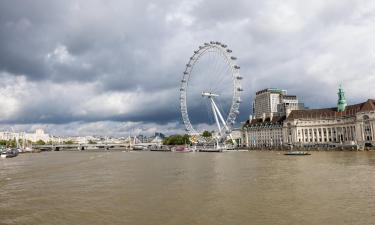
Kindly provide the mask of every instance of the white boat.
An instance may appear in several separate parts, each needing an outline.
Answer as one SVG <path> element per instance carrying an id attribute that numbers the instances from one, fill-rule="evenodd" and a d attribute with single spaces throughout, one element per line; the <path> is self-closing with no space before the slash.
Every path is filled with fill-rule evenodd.
<path id="1" fill-rule="evenodd" d="M 2 152 L 1 154 L 1 158 L 10 158 L 18 156 L 19 152 L 18 149 L 7 149 L 7 150 Z"/>

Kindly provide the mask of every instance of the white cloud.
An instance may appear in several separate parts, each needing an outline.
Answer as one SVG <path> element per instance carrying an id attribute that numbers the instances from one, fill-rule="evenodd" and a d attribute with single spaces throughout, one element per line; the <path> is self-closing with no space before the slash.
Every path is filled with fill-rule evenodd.
<path id="1" fill-rule="evenodd" d="M 61 64 L 68 64 L 72 63 L 75 59 L 68 51 L 66 46 L 59 44 L 52 52 L 47 54 L 47 58 L 48 60 L 52 60 L 53 62 L 57 62 Z"/>
<path id="2" fill-rule="evenodd" d="M 196 19 L 192 16 L 191 12 L 198 6 L 201 1 L 202 0 L 187 0 L 183 1 L 179 1 L 179 4 L 172 9 L 171 12 L 168 12 L 165 17 L 165 21 L 168 23 L 173 23 L 177 22 L 177 24 L 180 24 L 184 26 L 192 26 L 194 23 Z"/>

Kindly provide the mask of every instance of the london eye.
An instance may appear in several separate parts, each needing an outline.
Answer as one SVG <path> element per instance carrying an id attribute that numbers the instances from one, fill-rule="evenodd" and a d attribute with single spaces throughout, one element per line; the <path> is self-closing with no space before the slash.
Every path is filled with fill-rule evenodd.
<path id="1" fill-rule="evenodd" d="M 180 107 L 183 121 L 185 128 L 189 135 L 198 137 L 206 128 L 201 124 L 211 124 L 211 130 L 213 131 L 214 137 L 217 143 L 222 143 L 229 138 L 239 112 L 239 108 L 241 101 L 240 95 L 243 90 L 241 84 L 242 77 L 240 74 L 240 68 L 237 63 L 237 58 L 232 55 L 232 51 L 227 45 L 214 41 L 200 45 L 189 59 L 182 76 L 180 88 Z M 205 118 L 204 114 L 208 115 Z"/>

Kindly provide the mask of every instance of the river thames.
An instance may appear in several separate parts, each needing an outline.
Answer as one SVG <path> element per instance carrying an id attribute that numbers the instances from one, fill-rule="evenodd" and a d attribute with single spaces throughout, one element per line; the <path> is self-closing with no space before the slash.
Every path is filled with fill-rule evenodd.
<path id="1" fill-rule="evenodd" d="M 375 224 L 375 152 L 313 152 L 312 156 L 295 157 L 285 156 L 280 152 L 246 152 L 204 153 L 142 152 L 49 152 L 37 154 L 24 154 L 14 158 L 0 160 L 0 224 L 116 224 L 185 225 L 196 224 L 203 225 L 216 224 L 231 225 L 254 224 Z"/>

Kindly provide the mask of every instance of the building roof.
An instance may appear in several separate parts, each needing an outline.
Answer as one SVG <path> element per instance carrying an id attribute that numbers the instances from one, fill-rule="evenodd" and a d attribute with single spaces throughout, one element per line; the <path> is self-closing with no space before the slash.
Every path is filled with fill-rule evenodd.
<path id="1" fill-rule="evenodd" d="M 286 90 L 284 90 L 277 88 L 265 88 L 267 89 L 263 89 L 261 90 L 256 92 L 256 96 L 257 95 L 268 92 L 272 93 L 276 93 L 280 94 L 285 93 L 286 95 Z"/>
<path id="2" fill-rule="evenodd" d="M 375 100 L 373 99 L 369 99 L 365 102 L 361 103 L 347 106 L 343 112 L 339 112 L 337 111 L 337 107 L 331 108 L 314 109 L 294 110 L 289 114 L 288 119 L 288 120 L 292 119 L 296 119 L 305 118 L 305 119 L 312 118 L 325 118 L 340 117 L 353 116 L 357 113 L 360 112 L 371 111 L 375 111 Z"/>
<path id="3" fill-rule="evenodd" d="M 244 125 L 245 126 L 257 126 L 274 125 L 278 125 L 282 124 L 282 123 L 286 118 L 285 116 L 279 117 L 281 116 L 273 116 L 272 120 L 269 119 L 271 118 L 266 118 L 264 122 L 263 123 L 263 119 L 252 119 L 251 121 L 247 120 Z"/>

